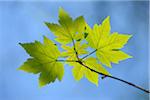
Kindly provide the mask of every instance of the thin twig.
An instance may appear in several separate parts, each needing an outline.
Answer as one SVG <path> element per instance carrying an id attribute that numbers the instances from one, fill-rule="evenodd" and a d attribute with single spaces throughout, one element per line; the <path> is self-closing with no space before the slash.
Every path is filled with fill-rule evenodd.
<path id="1" fill-rule="evenodd" d="M 75 60 L 57 60 L 55 61 L 62 62 L 78 62 Z"/>
<path id="2" fill-rule="evenodd" d="M 76 49 L 75 43 L 73 38 L 72 37 L 73 47 L 77 58 L 79 61 L 78 53 Z"/>
<path id="3" fill-rule="evenodd" d="M 93 72 L 94 72 L 100 75 L 105 75 L 103 76 L 108 77 L 119 81 L 127 84 L 141 90 L 147 93 L 150 93 L 150 91 L 143 88 L 132 83 L 119 78 L 115 77 L 116 76 L 107 75 L 92 69 L 86 65 L 84 64 L 80 61 L 78 61 L 78 63 L 87 68 Z"/>
<path id="4" fill-rule="evenodd" d="M 82 60 L 86 58 L 97 51 L 97 49 L 95 49 L 95 50 L 81 58 Z"/>

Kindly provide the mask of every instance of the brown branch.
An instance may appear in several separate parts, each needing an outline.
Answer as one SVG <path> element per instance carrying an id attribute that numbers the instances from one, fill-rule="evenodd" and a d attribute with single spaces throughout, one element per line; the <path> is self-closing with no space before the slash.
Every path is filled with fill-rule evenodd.
<path id="1" fill-rule="evenodd" d="M 78 54 L 78 53 L 76 49 L 75 43 L 73 37 L 72 39 L 73 45 L 76 56 L 78 60 L 80 60 Z"/>
<path id="2" fill-rule="evenodd" d="M 82 61 L 70 60 L 58 60 L 56 61 L 65 62 L 76 62 L 80 64 L 93 72 L 97 73 L 98 74 L 104 76 L 101 78 L 106 78 L 107 77 L 111 78 L 115 80 L 117 80 L 121 82 L 125 83 L 136 88 L 141 90 L 147 93 L 150 93 L 150 91 L 143 88 L 132 83 L 116 77 L 115 76 L 107 75 L 105 74 L 92 69 L 86 65 L 81 62 Z"/>
<path id="3" fill-rule="evenodd" d="M 150 91 L 143 88 L 132 83 L 119 78 L 115 77 L 116 76 L 107 75 L 92 69 L 86 65 L 84 64 L 80 61 L 78 61 L 78 63 L 85 67 L 93 72 L 98 73 L 96 74 L 102 75 L 106 77 L 113 78 L 111 79 L 117 80 L 121 82 L 125 83 L 136 88 L 141 90 L 147 93 L 150 93 Z"/>

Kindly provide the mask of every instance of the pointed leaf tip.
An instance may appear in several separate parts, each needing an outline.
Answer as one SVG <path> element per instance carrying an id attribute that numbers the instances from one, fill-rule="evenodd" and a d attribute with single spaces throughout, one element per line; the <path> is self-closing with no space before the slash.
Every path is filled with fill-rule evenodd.
<path id="1" fill-rule="evenodd" d="M 132 36 L 134 35 L 129 35 L 129 40 Z"/>
<path id="2" fill-rule="evenodd" d="M 68 14 L 61 6 L 59 9 L 59 17 L 63 15 L 68 15 Z"/>
<path id="3" fill-rule="evenodd" d="M 44 34 L 43 37 L 44 41 L 46 39 L 48 39 Z"/>
<path id="4" fill-rule="evenodd" d="M 129 55 L 128 59 L 129 58 L 133 58 L 134 57 Z"/>
<path id="5" fill-rule="evenodd" d="M 22 43 L 20 43 L 18 44 L 22 46 Z"/>
<path id="6" fill-rule="evenodd" d="M 107 16 L 106 19 L 110 20 L 110 16 Z"/>
<path id="7" fill-rule="evenodd" d="M 48 26 L 49 22 L 44 22 L 45 25 Z"/>
<path id="8" fill-rule="evenodd" d="M 66 11 L 62 8 L 64 7 L 59 7 L 59 14 L 60 12 L 64 12 Z"/>

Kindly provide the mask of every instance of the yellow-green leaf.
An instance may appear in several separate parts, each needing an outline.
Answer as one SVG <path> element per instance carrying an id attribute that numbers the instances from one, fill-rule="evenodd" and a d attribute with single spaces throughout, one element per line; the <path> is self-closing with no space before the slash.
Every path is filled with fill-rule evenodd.
<path id="1" fill-rule="evenodd" d="M 47 22 L 45 23 L 51 31 L 56 37 L 56 39 L 55 40 L 62 44 L 66 44 L 72 42 L 73 38 L 75 40 L 83 39 L 84 35 L 84 29 L 86 25 L 86 23 L 83 17 L 84 16 L 80 16 L 78 17 L 74 20 L 70 17 L 68 13 L 66 12 L 61 8 L 59 10 L 59 24 L 49 23 Z"/>
<path id="2" fill-rule="evenodd" d="M 111 29 L 110 24 L 110 20 L 109 22 L 110 17 L 109 16 L 101 23 L 103 24 L 99 25 L 95 24 L 92 30 L 87 24 L 87 30 L 85 30 L 89 33 L 86 39 L 88 42 L 88 43 L 91 47 L 96 49 L 96 55 L 101 62 L 105 65 L 109 67 L 111 67 L 111 63 L 117 63 L 122 60 L 124 60 L 128 58 L 131 58 L 131 56 L 125 53 L 120 50 L 127 42 L 128 40 L 131 36 L 132 35 L 119 34 L 116 32 L 115 32 L 111 34 L 110 29 Z"/>
<path id="3" fill-rule="evenodd" d="M 55 81 L 56 79 L 61 80 L 62 80 L 63 75 L 64 73 L 64 69 L 62 63 L 56 61 L 60 55 L 60 53 L 58 49 L 55 44 L 46 37 L 44 37 L 44 42 L 43 44 L 37 41 L 36 41 L 32 43 L 20 43 L 20 44 L 32 58 L 29 58 L 19 69 L 24 71 L 27 72 L 33 73 L 35 74 L 40 73 L 39 81 L 39 85 L 42 86 L 43 86 L 50 83 Z"/>
<path id="4" fill-rule="evenodd" d="M 99 81 L 98 76 L 100 76 L 96 73 L 91 71 L 91 70 L 80 64 L 75 62 L 69 62 L 69 65 L 72 66 L 73 66 L 72 72 L 75 79 L 76 80 L 78 81 L 85 76 L 88 80 L 98 86 L 98 79 Z M 105 68 L 102 67 L 102 65 L 98 64 L 96 59 L 92 57 L 85 59 L 83 62 L 85 65 L 92 69 L 107 75 L 110 75 Z"/>

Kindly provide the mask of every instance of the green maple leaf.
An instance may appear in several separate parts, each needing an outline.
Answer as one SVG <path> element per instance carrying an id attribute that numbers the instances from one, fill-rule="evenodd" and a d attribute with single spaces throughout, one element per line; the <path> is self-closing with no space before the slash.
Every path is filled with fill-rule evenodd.
<path id="1" fill-rule="evenodd" d="M 92 30 L 87 24 L 86 28 L 87 27 L 86 31 L 88 34 L 87 38 L 86 39 L 88 42 L 89 46 L 90 46 L 95 49 L 96 49 L 96 55 L 100 61 L 104 64 L 109 67 L 111 67 L 111 62 L 113 63 L 117 63 L 122 60 L 124 60 L 128 58 L 129 58 L 133 57 L 129 55 L 120 50 L 127 42 L 128 40 L 131 36 L 132 35 L 119 34 L 116 32 L 115 32 L 111 34 L 110 29 L 111 29 L 110 24 L 110 20 L 109 22 L 110 17 L 108 17 L 103 21 L 104 22 L 100 25 L 95 24 Z"/>
<path id="2" fill-rule="evenodd" d="M 25 49 L 28 54 L 30 54 L 31 58 L 28 59 L 19 69 L 27 72 L 36 74 L 40 73 L 39 81 L 39 85 L 42 86 L 46 85 L 47 84 L 55 81 L 56 79 L 56 78 L 60 81 L 61 81 L 64 74 L 64 69 L 62 63 L 58 62 L 57 63 L 58 56 L 59 58 L 60 53 L 58 49 L 54 43 L 48 39 L 49 38 L 44 37 L 44 42 L 42 45 L 40 42 L 36 41 L 33 43 L 20 43 L 21 46 Z"/>
<path id="3" fill-rule="evenodd" d="M 73 39 L 78 40 L 83 39 L 84 35 L 83 33 L 85 29 L 86 23 L 83 17 L 84 16 L 80 16 L 74 20 L 70 17 L 68 13 L 66 12 L 61 8 L 59 10 L 59 24 L 49 23 L 47 22 L 45 23 L 53 34 L 57 37 L 56 38 L 55 40 L 62 44 L 66 44 L 72 42 Z"/>
<path id="4" fill-rule="evenodd" d="M 98 87 L 98 79 L 99 81 L 98 77 L 99 75 L 97 73 L 93 72 L 89 69 L 85 67 L 78 63 L 74 62 L 69 62 L 69 65 L 72 66 L 73 66 L 72 72 L 75 79 L 75 80 L 79 81 L 84 76 L 91 82 L 97 85 Z M 82 62 L 90 68 L 94 70 L 102 73 L 106 75 L 110 75 L 108 71 L 107 73 L 107 70 L 103 67 L 101 66 L 103 65 L 98 64 L 97 60 L 95 58 L 91 57 L 90 57 L 86 59 Z"/>

